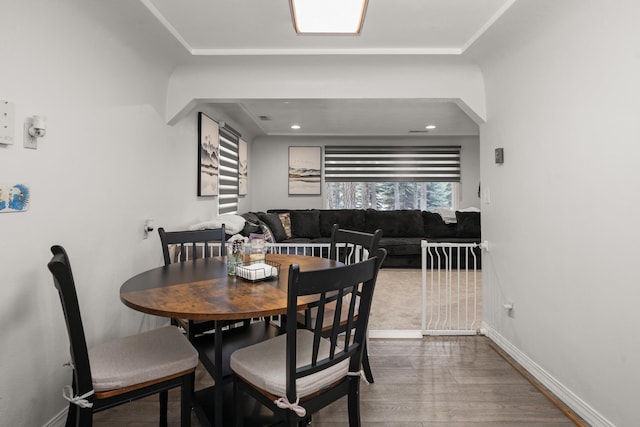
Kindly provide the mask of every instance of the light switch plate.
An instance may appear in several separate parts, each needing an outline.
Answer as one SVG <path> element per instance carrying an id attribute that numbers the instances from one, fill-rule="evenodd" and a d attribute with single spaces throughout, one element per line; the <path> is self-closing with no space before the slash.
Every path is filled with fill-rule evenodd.
<path id="1" fill-rule="evenodd" d="M 0 144 L 14 144 L 15 138 L 15 105 L 11 102 L 3 100 L 0 100 Z"/>
<path id="2" fill-rule="evenodd" d="M 502 148 L 496 148 L 495 151 L 495 162 L 496 164 L 500 164 L 504 163 L 504 149 Z"/>

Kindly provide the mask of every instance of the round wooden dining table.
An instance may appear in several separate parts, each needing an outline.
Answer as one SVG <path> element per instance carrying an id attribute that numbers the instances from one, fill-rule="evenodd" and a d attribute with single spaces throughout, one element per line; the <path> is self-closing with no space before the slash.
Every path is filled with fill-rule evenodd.
<path id="1" fill-rule="evenodd" d="M 164 317 L 194 320 L 232 320 L 286 314 L 287 302 L 288 274 L 290 264 L 298 264 L 301 271 L 332 268 L 342 264 L 334 260 L 310 256 L 286 254 L 267 254 L 267 261 L 279 264 L 279 273 L 277 278 L 253 282 L 234 276 L 229 276 L 227 270 L 226 257 L 213 257 L 171 264 L 146 271 L 127 280 L 120 288 L 120 299 L 126 306 L 138 311 Z M 305 309 L 305 301 L 301 299 L 299 309 Z"/>
<path id="2" fill-rule="evenodd" d="M 264 328 L 251 332 L 251 336 L 230 349 L 223 350 L 223 340 L 228 341 L 222 329 L 223 321 L 259 318 L 286 314 L 289 266 L 297 263 L 302 271 L 333 268 L 343 264 L 337 261 L 319 257 L 288 254 L 266 254 L 267 262 L 279 264 L 278 277 L 252 282 L 236 276 L 228 276 L 227 257 L 214 257 L 176 263 L 148 270 L 130 278 L 120 287 L 120 299 L 126 306 L 144 313 L 176 319 L 201 320 L 216 320 L 215 332 L 192 341 L 200 355 L 200 360 L 212 376 L 217 385 L 229 374 L 228 359 L 232 350 L 270 336 Z M 205 418 L 207 425 L 224 426 L 223 415 L 224 399 L 222 387 L 215 387 L 205 398 L 196 397 L 194 406 L 200 418 Z M 298 299 L 298 310 L 303 310 L 309 301 Z M 244 328 L 237 328 L 242 334 Z"/>

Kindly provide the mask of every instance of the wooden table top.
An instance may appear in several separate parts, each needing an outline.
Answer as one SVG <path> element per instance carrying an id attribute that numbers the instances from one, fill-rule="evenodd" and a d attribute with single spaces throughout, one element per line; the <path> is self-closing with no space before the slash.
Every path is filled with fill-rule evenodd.
<path id="1" fill-rule="evenodd" d="M 267 254 L 267 260 L 280 263 L 279 277 L 265 281 L 251 282 L 235 276 L 227 276 L 226 257 L 215 257 L 173 264 L 149 270 L 127 280 L 120 288 L 120 299 L 126 306 L 141 312 L 166 317 L 194 320 L 233 320 L 282 314 L 286 313 L 287 303 L 288 273 L 290 264 L 298 264 L 301 271 L 322 269 L 335 267 L 342 264 L 336 261 L 318 257 L 283 254 Z M 299 309 L 304 309 L 307 302 L 301 299 Z"/>

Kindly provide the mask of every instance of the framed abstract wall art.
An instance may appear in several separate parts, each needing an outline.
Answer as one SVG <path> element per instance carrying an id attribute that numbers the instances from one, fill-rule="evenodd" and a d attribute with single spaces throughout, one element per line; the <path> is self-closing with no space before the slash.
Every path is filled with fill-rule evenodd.
<path id="1" fill-rule="evenodd" d="M 239 191 L 238 194 L 242 196 L 248 194 L 248 167 L 247 142 L 242 139 L 239 139 L 238 156 L 239 156 L 238 165 L 238 187 Z"/>
<path id="2" fill-rule="evenodd" d="M 214 196 L 218 195 L 219 148 L 219 128 L 218 123 L 200 111 L 198 118 L 198 175 L 197 196 Z"/>
<path id="3" fill-rule="evenodd" d="M 288 175 L 288 195 L 321 195 L 321 147 L 317 146 L 289 146 L 289 152 Z"/>
<path id="4" fill-rule="evenodd" d="M 20 183 L 0 183 L 0 213 L 15 212 L 23 212 L 29 209 L 30 195 L 30 190 L 28 185 Z"/>

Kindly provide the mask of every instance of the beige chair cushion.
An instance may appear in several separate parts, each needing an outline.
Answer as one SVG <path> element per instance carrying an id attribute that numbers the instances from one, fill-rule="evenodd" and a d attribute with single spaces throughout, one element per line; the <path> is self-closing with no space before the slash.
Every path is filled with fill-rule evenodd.
<path id="1" fill-rule="evenodd" d="M 231 356 L 231 369 L 237 374 L 255 386 L 277 396 L 284 397 L 286 393 L 286 334 L 276 337 L 236 351 Z M 296 387 L 299 399 L 324 388 L 346 376 L 348 372 L 349 358 L 342 362 L 319 372 L 297 380 Z M 313 332 L 301 328 L 297 333 L 297 359 L 296 366 L 301 367 L 310 363 L 313 344 Z M 330 345 L 328 340 L 322 338 L 320 346 L 318 359 L 321 360 L 329 355 Z"/>
<path id="2" fill-rule="evenodd" d="M 104 391 L 118 389 L 154 380 L 195 368 L 198 362 L 198 353 L 181 332 L 175 326 L 168 326 L 136 335 L 116 339 L 96 346 L 89 350 L 89 357 L 94 391 Z"/>

